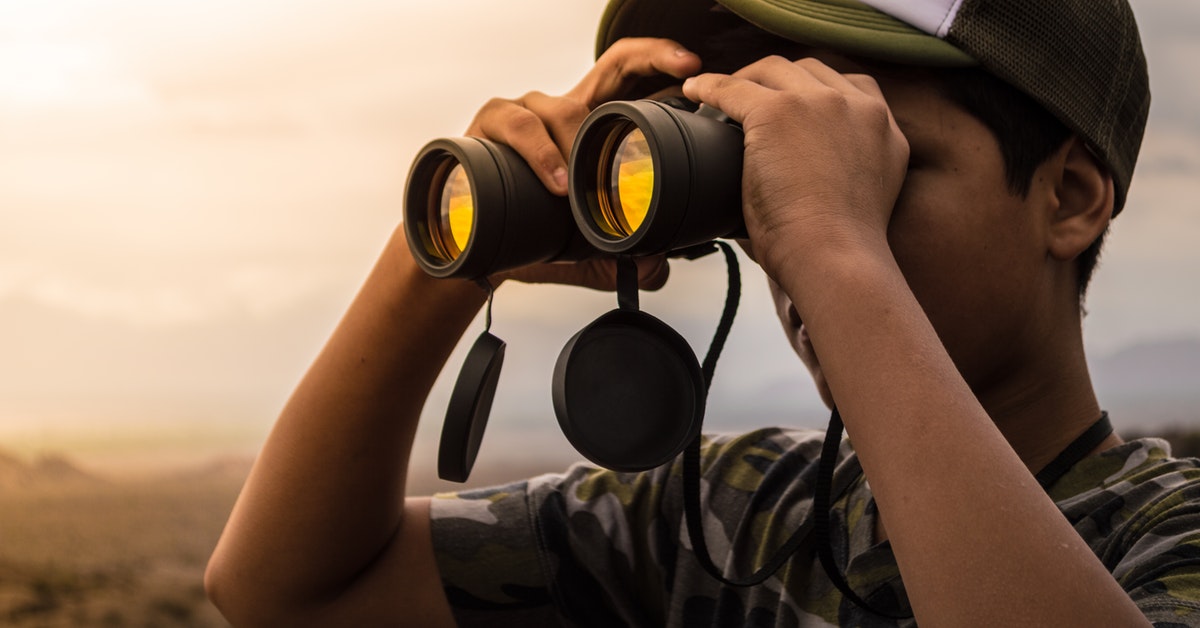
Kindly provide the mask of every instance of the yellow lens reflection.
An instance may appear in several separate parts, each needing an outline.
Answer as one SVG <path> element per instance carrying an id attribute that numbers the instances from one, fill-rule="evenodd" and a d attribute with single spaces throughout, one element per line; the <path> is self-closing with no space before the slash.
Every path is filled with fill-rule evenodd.
<path id="1" fill-rule="evenodd" d="M 440 241 L 451 261 L 455 259 L 466 247 L 471 235 L 474 215 L 473 198 L 469 179 L 463 165 L 457 164 L 450 172 L 442 189 L 440 205 Z"/>
<path id="2" fill-rule="evenodd" d="M 647 140 L 640 129 L 634 128 L 620 142 L 613 157 L 610 186 L 614 209 L 614 216 L 624 236 L 632 235 L 644 222 L 652 200 L 654 184 L 654 166 Z"/>

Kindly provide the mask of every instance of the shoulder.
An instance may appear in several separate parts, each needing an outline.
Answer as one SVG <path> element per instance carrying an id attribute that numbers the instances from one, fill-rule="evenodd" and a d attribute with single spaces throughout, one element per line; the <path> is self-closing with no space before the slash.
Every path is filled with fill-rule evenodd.
<path id="1" fill-rule="evenodd" d="M 1131 441 L 1083 461 L 1057 484 L 1051 493 L 1064 513 L 1121 585 L 1152 619 L 1191 622 L 1200 619 L 1200 459 L 1172 457 L 1168 443 L 1159 439 L 1149 438 Z"/>
<path id="2" fill-rule="evenodd" d="M 1112 517 L 1102 527 L 1110 527 L 1130 519 L 1149 508 L 1167 503 L 1188 502 L 1200 499 L 1200 459 L 1172 457 L 1168 443 L 1160 439 L 1146 438 L 1127 442 L 1081 462 L 1054 486 L 1051 495 L 1070 518 L 1096 516 L 1098 511 L 1112 510 Z"/>
<path id="3" fill-rule="evenodd" d="M 1128 442 L 1080 462 L 1051 491 L 1051 496 L 1084 537 L 1092 544 L 1132 546 L 1143 535 L 1159 530 L 1173 519 L 1186 520 L 1192 525 L 1200 514 L 1200 460 L 1193 458 L 1176 458 L 1171 455 L 1169 445 L 1161 439 L 1147 438 Z"/>

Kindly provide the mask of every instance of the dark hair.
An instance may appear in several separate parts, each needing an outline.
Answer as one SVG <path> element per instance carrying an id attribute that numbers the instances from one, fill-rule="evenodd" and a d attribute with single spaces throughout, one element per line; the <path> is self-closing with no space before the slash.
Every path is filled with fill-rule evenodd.
<path id="1" fill-rule="evenodd" d="M 904 75 L 915 71 L 934 80 L 942 95 L 982 122 L 996 138 L 1005 164 L 1005 177 L 1010 191 L 1023 197 L 1029 193 L 1035 171 L 1072 136 L 1072 131 L 1029 96 L 984 70 L 977 68 L 915 68 L 864 60 L 863 65 L 891 74 Z M 779 55 L 794 59 L 810 54 L 811 48 L 774 35 L 730 15 L 729 27 L 706 39 L 700 50 L 707 71 L 732 72 L 768 55 Z M 1077 291 L 1081 305 L 1106 236 L 1107 228 L 1077 259 Z"/>
<path id="2" fill-rule="evenodd" d="M 1071 130 L 1030 97 L 991 74 L 977 68 L 933 70 L 931 74 L 937 82 L 943 95 L 982 122 L 995 136 L 1005 163 L 1005 174 L 1009 190 L 1024 197 L 1029 193 L 1035 171 L 1072 136 Z M 1083 302 L 1092 275 L 1098 263 L 1099 255 L 1107 232 L 1107 228 L 1076 258 L 1078 299 Z"/>

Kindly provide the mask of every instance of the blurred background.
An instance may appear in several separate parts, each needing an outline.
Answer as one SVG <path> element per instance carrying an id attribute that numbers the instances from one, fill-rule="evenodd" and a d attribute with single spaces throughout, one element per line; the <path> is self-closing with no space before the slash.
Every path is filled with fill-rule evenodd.
<path id="1" fill-rule="evenodd" d="M 447 0 L 421 3 L 399 0 L 0 0 L 0 623 L 36 625 L 221 625 L 202 597 L 198 575 L 251 461 L 289 393 L 331 331 L 399 219 L 405 174 L 416 151 L 431 138 L 462 133 L 477 108 L 490 97 L 564 92 L 591 66 L 594 34 L 605 0 Z M 1181 438 L 1200 427 L 1200 246 L 1200 86 L 1191 63 L 1200 56 L 1200 4 L 1161 0 L 1133 0 L 1150 64 L 1155 105 L 1127 209 L 1116 222 L 1089 296 L 1085 333 L 1102 403 L 1125 435 L 1168 434 Z M 550 375 L 560 347 L 579 329 L 615 304 L 614 296 L 567 288 L 507 285 L 496 295 L 494 332 L 509 343 L 507 360 L 473 482 L 495 481 L 561 466 L 576 457 L 558 431 L 550 403 Z M 722 431 L 772 424 L 821 427 L 828 415 L 778 330 L 759 269 L 745 262 L 743 304 L 711 392 L 706 427 Z M 668 287 L 644 298 L 643 307 L 678 328 L 701 355 L 716 324 L 725 290 L 723 264 L 715 258 L 675 264 Z M 419 432 L 412 489 L 424 492 L 448 487 L 433 480 L 437 438 L 450 387 L 463 355 L 460 347 L 432 395 Z"/>

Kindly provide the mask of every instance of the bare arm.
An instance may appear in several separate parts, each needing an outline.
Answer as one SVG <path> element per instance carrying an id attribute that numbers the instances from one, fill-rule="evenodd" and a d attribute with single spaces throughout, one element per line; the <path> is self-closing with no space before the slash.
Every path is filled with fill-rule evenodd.
<path id="1" fill-rule="evenodd" d="M 452 625 L 429 549 L 426 504 L 404 501 L 405 470 L 420 411 L 437 374 L 484 299 L 484 291 L 468 282 L 432 280 L 411 259 L 402 233 L 396 233 L 349 310 L 284 409 L 254 467 L 209 565 L 205 580 L 215 603 L 237 624 L 291 623 L 300 618 L 317 623 L 348 594 L 357 599 L 360 618 L 387 616 L 378 605 L 398 603 L 398 596 L 411 592 L 414 599 L 404 610 Z M 411 541 L 405 554 L 417 553 L 411 569 L 401 569 L 395 560 L 404 541 Z"/>
<path id="2" fill-rule="evenodd" d="M 731 76 L 703 75 L 684 85 L 685 95 L 715 106 L 743 123 L 747 142 L 743 202 L 753 251 L 765 270 L 788 295 L 805 324 L 883 516 L 914 612 L 921 625 L 1145 625 L 1147 620 L 1044 493 L 963 378 L 894 257 L 889 238 L 892 211 L 906 177 L 909 147 L 878 87 L 869 77 L 841 75 L 813 58 L 794 63 L 774 57 Z M 966 202 L 960 212 L 977 210 Z"/>
<path id="3" fill-rule="evenodd" d="M 405 499 L 405 475 L 420 410 L 444 362 L 484 300 L 484 290 L 463 281 L 430 279 L 418 268 L 398 230 L 334 334 L 285 407 L 251 473 L 205 573 L 207 590 L 218 607 L 236 625 L 453 625 L 431 546 L 428 499 Z M 508 143 L 524 157 L 553 192 L 566 194 L 556 171 L 562 167 L 579 123 L 595 105 L 622 95 L 636 77 L 663 73 L 682 78 L 699 70 L 699 59 L 668 40 L 621 41 L 610 49 L 576 88 L 561 98 L 534 92 L 518 100 L 493 100 L 480 111 L 467 133 Z M 615 266 L 600 259 L 575 264 L 532 267 L 510 275 L 524 281 L 547 281 L 610 289 L 615 283 Z M 640 264 L 642 287 L 662 286 L 668 269 L 661 258 Z"/>

